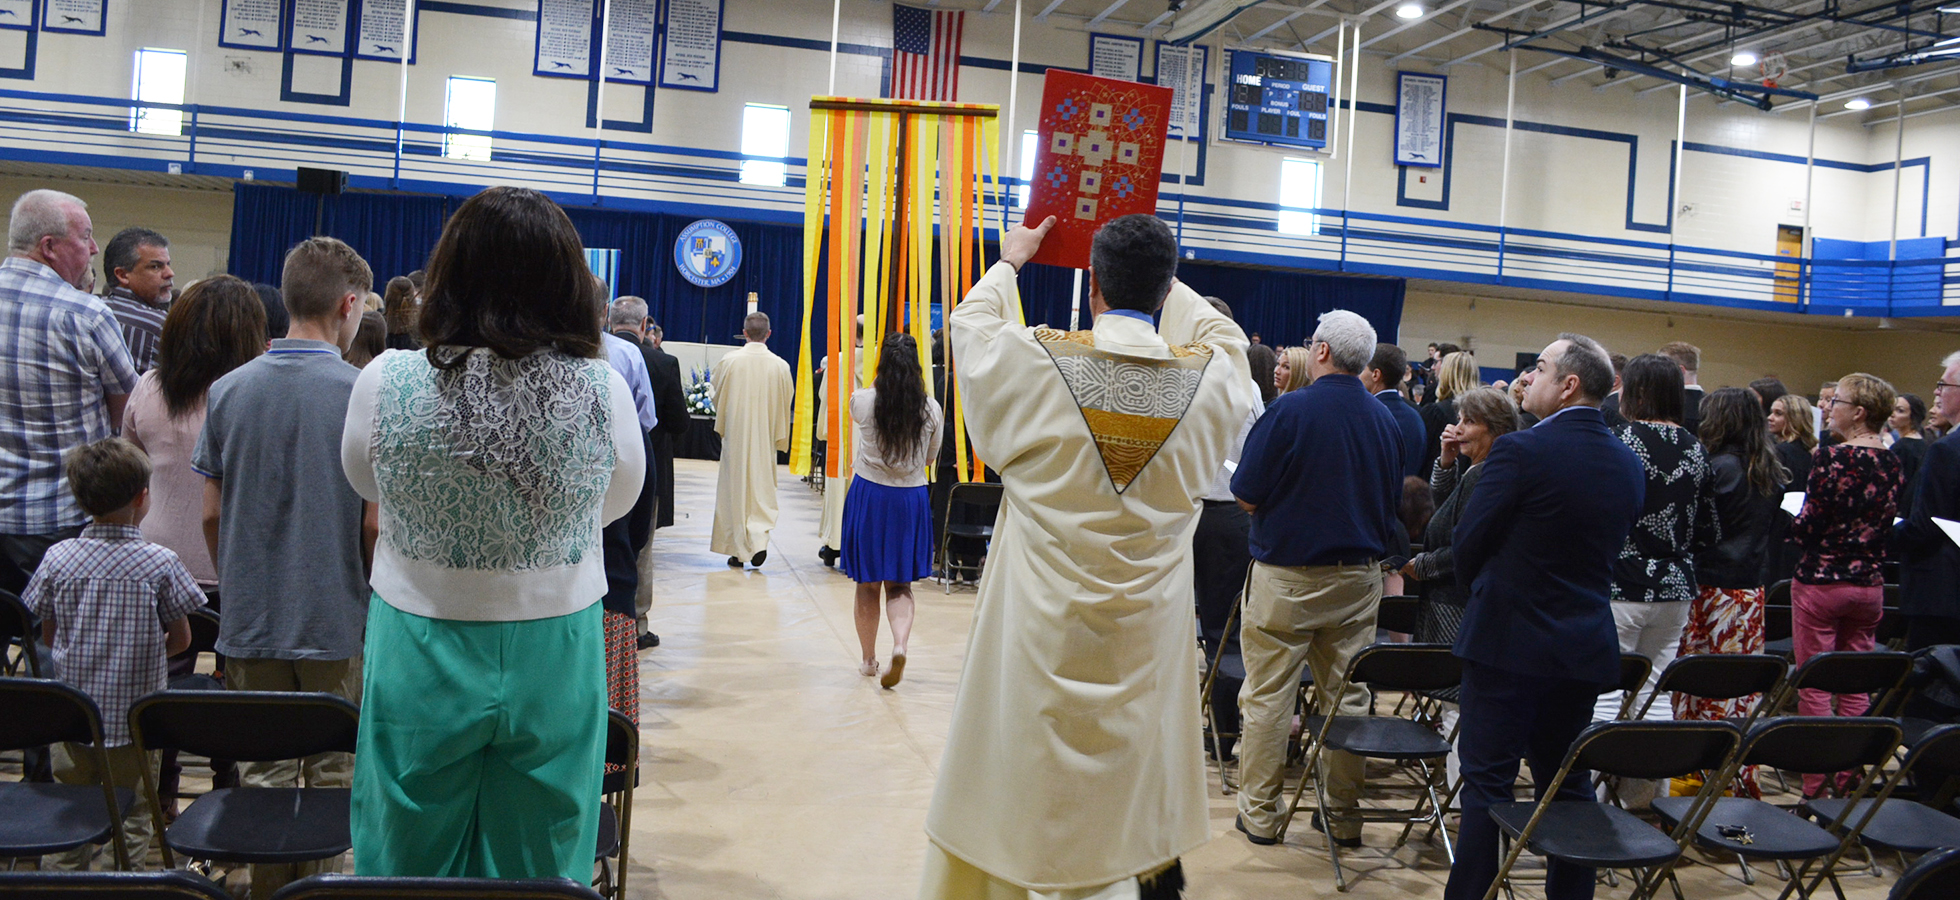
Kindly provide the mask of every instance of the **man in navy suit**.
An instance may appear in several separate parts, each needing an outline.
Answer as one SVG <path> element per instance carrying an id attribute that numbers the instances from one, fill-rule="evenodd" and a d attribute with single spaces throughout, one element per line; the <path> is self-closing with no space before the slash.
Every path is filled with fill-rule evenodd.
<path id="1" fill-rule="evenodd" d="M 1907 617 L 1907 649 L 1914 650 L 1939 644 L 1960 643 L 1960 548 L 1933 522 L 1933 518 L 1960 519 L 1960 428 L 1930 447 L 1920 470 L 1916 497 L 1910 506 L 1911 514 L 1897 526 L 1898 543 L 1904 557 L 1901 569 L 1901 613 Z M 1932 396 L 1938 409 L 1950 421 L 1960 420 L 1960 351 L 1947 356 Z"/>
<path id="2" fill-rule="evenodd" d="M 1641 462 L 1607 429 L 1598 406 L 1614 382 L 1606 350 L 1590 338 L 1566 333 L 1544 350 L 1533 369 L 1526 372 L 1525 409 L 1541 418 L 1536 427 L 1499 438 L 1484 465 L 1484 473 L 1453 534 L 1456 571 L 1471 593 L 1454 651 L 1465 663 L 1460 699 L 1461 825 L 1446 900 L 1480 900 L 1490 891 L 1499 861 L 1499 831 L 1487 812 L 1493 804 L 1510 801 L 1521 759 L 1530 765 L 1538 795 L 1555 789 L 1562 799 L 1591 800 L 1588 772 L 1575 771 L 1563 785 L 1549 786 L 1574 738 L 1589 724 L 1595 695 L 1618 680 L 1619 647 L 1609 599 L 1613 563 L 1643 507 L 1645 484 Z M 1593 897 L 1594 870 L 1554 862 L 1547 873 L 1548 900 L 1582 900 Z"/>
<path id="3" fill-rule="evenodd" d="M 1404 476 L 1419 476 L 1426 479 L 1429 473 L 1422 471 L 1422 457 L 1427 435 L 1421 413 L 1401 394 L 1399 387 L 1408 375 L 1407 353 L 1394 344 L 1378 343 L 1369 365 L 1360 375 L 1363 385 L 1390 410 L 1402 434 Z"/>

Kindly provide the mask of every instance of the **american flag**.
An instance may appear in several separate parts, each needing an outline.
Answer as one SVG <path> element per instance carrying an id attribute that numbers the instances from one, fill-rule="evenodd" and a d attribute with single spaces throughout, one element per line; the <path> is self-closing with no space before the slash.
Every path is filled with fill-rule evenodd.
<path id="1" fill-rule="evenodd" d="M 964 11 L 935 11 L 895 4 L 893 8 L 894 36 L 893 58 L 888 96 L 892 98 L 937 101 L 956 101 L 961 38 Z"/>

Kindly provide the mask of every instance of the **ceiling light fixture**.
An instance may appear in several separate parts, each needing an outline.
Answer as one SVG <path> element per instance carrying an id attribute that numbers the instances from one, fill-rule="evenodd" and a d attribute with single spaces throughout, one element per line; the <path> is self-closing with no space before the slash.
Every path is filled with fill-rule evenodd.
<path id="1" fill-rule="evenodd" d="M 1755 52 L 1747 50 L 1739 50 L 1731 57 L 1731 65 L 1737 67 L 1749 67 L 1757 65 L 1759 61 L 1759 57 Z"/>
<path id="2" fill-rule="evenodd" d="M 1862 111 L 1870 108 L 1872 104 L 1868 99 L 1861 97 L 1857 97 L 1849 100 L 1844 104 L 1845 108 L 1854 111 Z"/>
<path id="3" fill-rule="evenodd" d="M 1407 3 L 1398 7 L 1395 14 L 1398 18 L 1405 19 L 1415 19 L 1421 17 L 1425 11 L 1421 5 L 1414 3 Z"/>

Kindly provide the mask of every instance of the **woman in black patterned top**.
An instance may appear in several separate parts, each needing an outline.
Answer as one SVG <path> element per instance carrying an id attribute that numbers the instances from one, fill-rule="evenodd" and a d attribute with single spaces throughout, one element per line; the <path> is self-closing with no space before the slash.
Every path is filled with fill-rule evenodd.
<path id="1" fill-rule="evenodd" d="M 1623 376 L 1621 412 L 1630 421 L 1612 430 L 1641 460 L 1646 476 L 1646 494 L 1642 517 L 1634 525 L 1613 568 L 1612 605 L 1622 653 L 1640 653 L 1653 661 L 1653 672 L 1635 702 L 1643 705 L 1662 671 L 1674 660 L 1698 589 L 1693 557 L 1720 539 L 1708 458 L 1697 438 L 1679 424 L 1685 407 L 1684 376 L 1677 362 L 1656 354 L 1644 354 L 1629 361 Z M 1595 720 L 1613 719 L 1620 709 L 1618 695 L 1608 694 L 1596 705 Z M 1649 718 L 1671 719 L 1670 703 L 1654 703 Z"/>
<path id="2" fill-rule="evenodd" d="M 1793 645 L 1798 666 L 1820 652 L 1873 650 L 1875 630 L 1883 614 L 1883 567 L 1887 540 L 1906 483 L 1901 460 L 1883 446 L 1880 430 L 1891 413 L 1897 395 L 1888 383 L 1869 374 L 1857 373 L 1841 378 L 1825 418 L 1842 442 L 1815 450 L 1805 503 L 1791 527 L 1791 536 L 1801 550 L 1791 591 Z M 1832 715 L 1832 695 L 1807 688 L 1798 694 L 1800 715 Z M 1861 716 L 1869 706 L 1867 696 L 1836 695 L 1836 714 Z M 1804 794 L 1814 797 L 1823 786 L 1823 775 L 1806 776 Z"/>

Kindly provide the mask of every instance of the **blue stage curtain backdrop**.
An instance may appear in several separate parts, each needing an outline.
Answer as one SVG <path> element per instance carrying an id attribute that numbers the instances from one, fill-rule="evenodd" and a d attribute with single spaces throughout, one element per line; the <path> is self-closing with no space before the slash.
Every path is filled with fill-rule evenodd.
<path id="1" fill-rule="evenodd" d="M 684 280 L 674 262 L 674 242 L 693 216 L 571 206 L 564 207 L 587 247 L 621 251 L 617 294 L 642 296 L 669 340 L 738 344 L 748 293 L 755 292 L 772 321 L 771 350 L 793 362 L 798 352 L 803 291 L 801 226 L 724 220 L 741 240 L 743 257 L 738 273 L 722 287 L 700 288 Z M 236 184 L 229 271 L 248 280 L 278 284 L 285 251 L 313 233 L 316 210 L 320 210 L 323 233 L 345 240 L 368 260 L 380 290 L 388 278 L 424 267 L 446 220 L 463 198 L 413 194 L 357 192 L 326 196 L 306 194 L 289 187 L 244 183 Z M 1245 330 L 1274 347 L 1301 343 L 1311 336 L 1319 315 L 1334 308 L 1349 309 L 1369 319 L 1384 342 L 1397 339 L 1405 292 L 1403 279 L 1185 262 L 1178 276 L 1199 293 L 1224 298 Z M 1067 328 L 1073 270 L 1030 263 L 1018 276 L 1027 322 Z M 1085 287 L 1081 325 L 1087 327 L 1089 318 Z M 936 278 L 934 303 L 944 304 Z"/>

